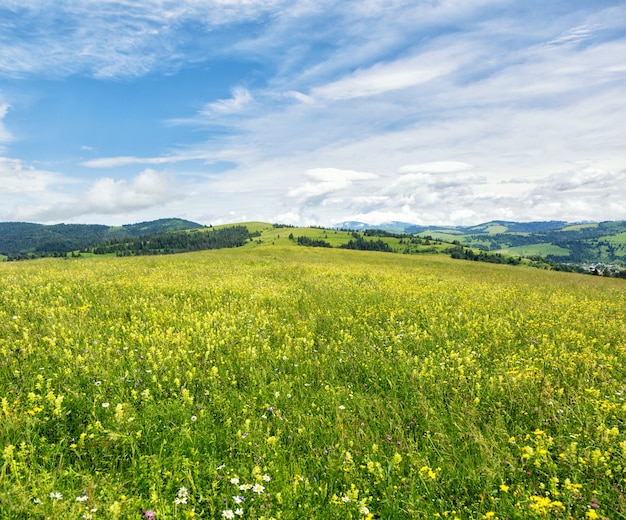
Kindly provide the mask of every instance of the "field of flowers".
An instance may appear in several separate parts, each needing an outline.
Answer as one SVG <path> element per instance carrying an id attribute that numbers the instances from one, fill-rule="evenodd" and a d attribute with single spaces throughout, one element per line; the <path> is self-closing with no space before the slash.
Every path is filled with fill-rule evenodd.
<path id="1" fill-rule="evenodd" d="M 554 518 L 626 518 L 626 287 L 622 280 L 451 260 L 442 256 L 425 257 L 262 245 L 255 249 L 215 251 L 163 257 L 60 259 L 0 264 L 0 519 L 101 519 L 238 518 L 251 519 Z"/>

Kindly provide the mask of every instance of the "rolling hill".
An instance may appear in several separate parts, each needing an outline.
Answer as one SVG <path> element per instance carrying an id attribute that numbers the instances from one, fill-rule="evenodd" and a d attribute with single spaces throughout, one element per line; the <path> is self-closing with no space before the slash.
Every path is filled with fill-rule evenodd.
<path id="1" fill-rule="evenodd" d="M 103 225 L 69 224 L 44 225 L 40 224 L 19 222 L 0 222 L 0 254 L 8 256 L 17 257 L 24 255 L 47 256 L 56 253 L 64 253 L 90 247 L 107 240 L 136 237 L 168 231 L 203 228 L 200 224 L 182 219 L 172 218 L 113 227 Z"/>
<path id="2" fill-rule="evenodd" d="M 20 259 L 73 254 L 111 254 L 119 256 L 180 253 L 195 250 L 272 244 L 344 248 L 408 254 L 450 254 L 455 258 L 497 263 L 524 263 L 541 267 L 577 270 L 578 266 L 594 272 L 604 272 L 607 268 L 613 275 L 626 265 L 626 221 L 574 224 L 561 221 L 529 222 L 494 221 L 467 227 L 417 226 L 396 221 L 378 227 L 358 222 L 344 222 L 333 228 L 312 227 L 300 228 L 286 225 L 255 222 L 208 227 L 183 219 L 162 219 L 153 221 L 114 227 L 99 225 L 58 224 L 50 226 L 28 223 L 0 223 L 0 254 L 12 259 Z"/>
<path id="3" fill-rule="evenodd" d="M 460 244 L 485 251 L 496 252 L 509 255 L 531 257 L 535 256 L 561 263 L 580 264 L 610 264 L 626 266 L 626 221 L 608 221 L 596 223 L 570 223 L 561 221 L 524 222 L 493 221 L 473 226 L 418 226 L 407 223 L 395 222 L 376 226 L 358 222 L 344 222 L 336 226 L 347 229 L 381 229 L 439 239 Z"/>

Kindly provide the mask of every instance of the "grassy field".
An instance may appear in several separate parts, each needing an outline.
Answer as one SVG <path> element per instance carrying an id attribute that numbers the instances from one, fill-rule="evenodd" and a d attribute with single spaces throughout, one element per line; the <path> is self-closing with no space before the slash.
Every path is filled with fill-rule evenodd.
<path id="1" fill-rule="evenodd" d="M 416 256 L 269 245 L 160 257 L 53 259 L 0 264 L 0 518 L 184 519 L 189 518 L 311 519 L 498 518 L 626 518 L 626 285 L 620 280 L 456 260 L 443 256 Z"/>
<path id="2" fill-rule="evenodd" d="M 537 244 L 532 244 L 524 246 L 511 247 L 498 250 L 499 253 L 514 256 L 531 256 L 538 255 L 544 257 L 548 255 L 561 256 L 567 256 L 570 254 L 570 250 L 551 244 L 543 244 L 539 243 Z"/>
<path id="3" fill-rule="evenodd" d="M 607 241 L 613 244 L 614 245 L 626 245 L 626 233 L 619 233 L 619 234 L 602 237 L 602 239 Z"/>

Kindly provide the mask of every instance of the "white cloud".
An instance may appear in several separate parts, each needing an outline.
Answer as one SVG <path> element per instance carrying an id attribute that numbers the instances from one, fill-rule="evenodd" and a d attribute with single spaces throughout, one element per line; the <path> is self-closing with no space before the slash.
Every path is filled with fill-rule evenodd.
<path id="1" fill-rule="evenodd" d="M 352 187 L 355 181 L 359 181 L 375 179 L 379 176 L 371 173 L 349 170 L 345 170 L 334 168 L 318 168 L 305 171 L 305 176 L 314 179 L 315 182 L 307 182 L 289 190 L 286 194 L 290 197 L 296 198 L 302 201 L 327 195 L 338 191 L 345 190 Z"/>
<path id="2" fill-rule="evenodd" d="M 454 62 L 447 53 L 435 51 L 404 59 L 398 60 L 388 63 L 379 63 L 369 68 L 359 70 L 341 79 L 311 90 L 311 97 L 334 100 L 342 100 L 377 95 L 426 83 L 450 72 L 456 67 Z"/>
<path id="3" fill-rule="evenodd" d="M 41 193 L 47 191 L 52 186 L 56 184 L 70 182 L 66 179 L 62 179 L 57 173 L 40 170 L 24 165 L 21 161 L 4 157 L 0 157 L 0 194 L 4 195 L 9 194 L 18 194 Z"/>
<path id="4" fill-rule="evenodd" d="M 174 190 L 174 184 L 171 178 L 164 174 L 151 169 L 146 169 L 129 182 L 125 180 L 116 181 L 111 178 L 98 179 L 89 189 L 80 205 L 80 211 L 87 213 L 112 214 L 138 210 L 163 204 L 178 197 Z"/>
<path id="5" fill-rule="evenodd" d="M 201 115 L 208 116 L 215 114 L 226 114 L 239 112 L 247 105 L 252 102 L 253 98 L 248 89 L 241 87 L 237 87 L 232 90 L 232 98 L 220 100 L 207 104 L 201 112 Z"/>
<path id="6" fill-rule="evenodd" d="M 28 183 L 17 178 L 15 185 L 21 188 L 21 196 L 2 217 L 10 220 L 23 220 L 45 222 L 57 222 L 71 220 L 79 217 L 128 215 L 138 211 L 160 207 L 172 202 L 180 200 L 184 197 L 178 189 L 174 179 L 169 175 L 150 169 L 146 169 L 130 180 L 115 180 L 111 178 L 101 178 L 96 180 L 83 192 L 60 194 L 57 190 L 60 183 L 69 182 L 66 178 L 44 172 L 31 172 L 32 182 Z M 0 179 L 3 171 L 0 162 Z M 24 188 L 30 188 L 27 193 Z"/>
<path id="7" fill-rule="evenodd" d="M 316 180 L 326 182 L 332 182 L 338 180 L 349 181 L 373 179 L 378 177 L 376 174 L 365 172 L 335 168 L 316 168 L 305 171 L 305 175 Z"/>
<path id="8" fill-rule="evenodd" d="M 157 157 L 140 157 L 130 156 L 108 157 L 88 160 L 80 163 L 83 166 L 94 168 L 111 168 L 136 164 L 144 164 L 157 165 L 199 160 L 213 161 L 220 160 L 226 160 L 232 157 L 233 153 L 225 150 L 216 153 L 212 153 L 207 151 L 192 151 L 182 152 L 167 156 Z"/>
<path id="9" fill-rule="evenodd" d="M 294 90 L 292 90 L 285 93 L 285 97 L 290 98 L 292 98 L 302 103 L 309 104 L 311 104 L 315 102 L 314 98 L 310 96 Z"/>
<path id="10" fill-rule="evenodd" d="M 12 140 L 12 136 L 5 126 L 3 120 L 7 114 L 9 109 L 9 105 L 4 103 L 0 103 L 0 147 L 4 143 L 8 142 Z"/>
<path id="11" fill-rule="evenodd" d="M 549 41 L 546 45 L 552 45 L 575 44 L 590 39 L 597 30 L 603 27 L 600 25 L 590 25 L 586 24 L 568 30 L 565 34 L 561 35 L 554 39 Z"/>
<path id="12" fill-rule="evenodd" d="M 411 173 L 415 172 L 432 173 L 443 173 L 458 172 L 472 170 L 474 166 L 467 163 L 456 161 L 438 161 L 436 162 L 432 162 L 416 164 L 404 165 L 398 169 L 398 173 Z"/>

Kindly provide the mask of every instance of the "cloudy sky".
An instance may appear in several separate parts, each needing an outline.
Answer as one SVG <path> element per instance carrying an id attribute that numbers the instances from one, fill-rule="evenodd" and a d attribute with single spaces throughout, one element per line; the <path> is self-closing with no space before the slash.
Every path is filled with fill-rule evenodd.
<path id="1" fill-rule="evenodd" d="M 352 219 L 375 224 L 396 220 L 413 223 L 470 225 L 491 220 L 626 220 L 626 2 L 619 0 L 0 0 L 0 220 L 120 224 L 176 216 L 207 224 L 257 220 L 306 225 L 328 225 Z"/>

